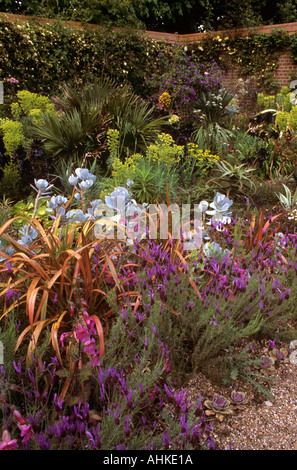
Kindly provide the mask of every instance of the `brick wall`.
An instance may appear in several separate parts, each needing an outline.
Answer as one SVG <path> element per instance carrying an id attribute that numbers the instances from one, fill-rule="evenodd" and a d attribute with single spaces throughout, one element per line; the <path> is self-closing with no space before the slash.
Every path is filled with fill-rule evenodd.
<path id="1" fill-rule="evenodd" d="M 223 86 L 228 89 L 232 89 L 237 82 L 240 77 L 240 75 L 239 66 L 233 62 L 229 59 L 227 62 L 228 71 L 226 72 L 225 73 L 225 77 L 222 81 Z"/>
<path id="2" fill-rule="evenodd" d="M 280 88 L 284 86 L 289 86 L 290 82 L 297 79 L 297 66 L 292 59 L 289 51 L 285 51 L 279 54 L 277 67 L 275 71 L 274 78 L 275 82 L 279 85 Z M 223 80 L 223 85 L 229 89 L 233 87 L 236 82 L 240 77 L 240 73 L 238 65 L 231 62 L 230 60 L 228 64 L 228 69 Z"/>
<path id="3" fill-rule="evenodd" d="M 252 32 L 256 34 L 265 33 L 271 33 L 274 29 L 286 31 L 289 35 L 297 33 L 297 23 L 286 23 L 284 24 L 263 26 L 255 28 L 220 31 L 216 31 L 208 34 L 218 35 L 222 37 L 226 36 L 230 37 L 247 36 Z M 290 51 L 280 53 L 278 60 L 278 64 L 274 78 L 278 82 L 280 86 L 288 86 L 291 80 L 297 78 L 297 66 L 290 57 Z M 155 41 L 163 41 L 173 43 L 177 43 L 185 45 L 195 42 L 201 42 L 206 33 L 183 34 L 185 35 L 148 31 L 142 31 L 143 35 Z M 228 87 L 232 87 L 239 77 L 240 78 L 238 66 L 229 59 L 228 71 L 223 82 L 224 86 Z M 4 18 L 12 22 L 19 21 L 25 22 L 32 18 L 41 23 L 52 23 L 58 20 L 30 17 L 22 15 L 7 14 L 0 11 L 0 18 Z M 70 22 L 62 21 L 63 26 L 67 27 L 84 28 L 84 24 L 79 22 Z M 88 24 L 89 28 L 96 29 L 102 28 L 100 25 L 92 25 Z M 123 28 L 113 28 L 117 30 L 126 30 Z"/>
<path id="4" fill-rule="evenodd" d="M 290 35 L 297 33 L 297 23 L 285 23 L 287 24 L 271 25 L 248 29 L 247 28 L 234 30 L 218 31 L 212 33 L 208 33 L 208 35 L 214 35 L 222 37 L 237 37 L 241 36 L 248 37 L 251 32 L 255 34 L 268 34 L 276 30 L 281 30 L 286 32 Z M 277 67 L 275 72 L 274 79 L 281 89 L 282 86 L 288 86 L 293 79 L 297 79 L 297 64 L 294 63 L 292 59 L 289 51 L 284 51 L 279 54 Z M 224 79 L 223 80 L 223 85 L 227 88 L 232 88 L 236 82 L 240 77 L 239 67 L 236 63 L 232 62 L 231 58 L 228 58 L 228 70 Z M 188 44 L 202 41 L 204 33 L 198 33 L 194 34 L 186 34 L 177 36 L 180 44 Z"/>
<path id="5" fill-rule="evenodd" d="M 289 84 L 291 80 L 297 78 L 297 67 L 290 56 L 289 50 L 280 54 L 278 60 L 278 68 L 277 68 L 275 76 L 278 81 L 280 84 L 280 86 L 284 86 Z"/>

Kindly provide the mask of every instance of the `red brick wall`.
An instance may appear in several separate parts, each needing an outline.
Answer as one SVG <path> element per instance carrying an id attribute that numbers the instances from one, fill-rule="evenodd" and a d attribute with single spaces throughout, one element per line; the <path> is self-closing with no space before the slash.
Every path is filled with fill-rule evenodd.
<path id="1" fill-rule="evenodd" d="M 227 36 L 229 37 L 248 36 L 252 30 L 253 33 L 269 33 L 276 29 L 286 31 L 289 35 L 297 33 L 297 23 L 285 23 L 287 24 L 271 25 L 249 29 L 245 29 L 218 31 L 211 33 L 222 37 Z M 288 86 L 291 80 L 297 78 L 297 66 L 290 57 L 290 51 L 280 53 L 278 61 L 278 66 L 274 77 L 281 87 L 285 85 Z M 144 35 L 154 40 L 174 43 L 187 44 L 201 41 L 205 35 L 204 33 L 184 34 L 185 35 L 147 31 L 143 31 Z M 228 71 L 223 82 L 226 87 L 232 87 L 239 77 L 240 79 L 238 66 L 229 59 L 229 64 Z M 21 21 L 25 22 L 32 18 L 22 15 L 6 14 L 0 11 L 0 18 L 3 17 L 11 21 Z M 83 28 L 85 24 L 77 22 L 69 22 L 63 21 L 63 26 L 71 26 L 77 28 Z M 50 19 L 35 18 L 38 22 L 45 23 L 51 23 L 55 21 Z M 87 25 L 93 29 L 101 28 L 100 25 Z M 114 28 L 123 30 L 125 28 Z"/>
<path id="2" fill-rule="evenodd" d="M 282 86 L 288 86 L 288 85 L 292 79 L 296 79 L 297 77 L 297 66 L 293 61 L 290 55 L 289 51 L 287 51 L 280 54 L 278 60 L 278 67 L 276 71 L 275 77 L 278 81 L 281 87 Z"/>
<path id="3" fill-rule="evenodd" d="M 238 65 L 231 62 L 228 65 L 228 70 L 229 71 L 225 72 L 225 77 L 222 81 L 223 86 L 227 88 L 228 89 L 232 89 L 240 77 L 239 69 Z"/>

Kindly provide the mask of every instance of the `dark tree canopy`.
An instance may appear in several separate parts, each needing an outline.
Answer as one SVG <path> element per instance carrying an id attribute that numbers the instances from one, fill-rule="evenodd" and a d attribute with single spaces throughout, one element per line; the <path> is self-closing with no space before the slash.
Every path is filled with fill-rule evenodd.
<path id="1" fill-rule="evenodd" d="M 163 0 L 40 0 L 0 0 L 0 11 L 7 12 L 58 18 L 92 23 L 134 27 L 157 31 L 176 32 L 183 34 L 197 32 L 201 30 L 214 30 L 254 26 L 266 24 L 276 24 L 297 21 L 297 0 L 283 0 L 272 2 L 268 0 L 174 0 L 167 1 Z"/>

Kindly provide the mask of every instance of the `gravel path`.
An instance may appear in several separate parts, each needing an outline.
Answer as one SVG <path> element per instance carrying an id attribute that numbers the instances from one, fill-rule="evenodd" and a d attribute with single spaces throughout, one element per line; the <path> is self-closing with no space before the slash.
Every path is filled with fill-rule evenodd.
<path id="1" fill-rule="evenodd" d="M 226 398 L 230 398 L 231 390 L 244 391 L 249 399 L 243 410 L 237 410 L 233 414 L 224 416 L 223 422 L 215 419 L 214 436 L 217 448 L 225 450 L 239 450 L 297 450 L 297 364 L 291 364 L 287 358 L 272 374 L 273 380 L 270 391 L 274 399 L 269 399 L 262 396 L 260 401 L 258 395 L 253 388 L 245 384 L 241 385 L 235 382 L 233 386 L 218 386 L 209 381 L 202 375 L 198 375 L 194 380 L 190 381 L 187 387 L 190 393 L 191 399 L 197 401 L 200 393 L 204 399 L 212 399 L 215 393 L 222 395 Z"/>

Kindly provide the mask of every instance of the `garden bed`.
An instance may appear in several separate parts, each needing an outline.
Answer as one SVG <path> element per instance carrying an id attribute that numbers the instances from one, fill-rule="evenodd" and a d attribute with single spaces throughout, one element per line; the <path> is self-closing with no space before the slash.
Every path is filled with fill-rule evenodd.
<path id="1" fill-rule="evenodd" d="M 60 94 L 48 97 L 17 89 L 8 113 L 1 120 L 1 191 L 3 195 L 0 229 L 0 337 L 4 350 L 4 364 L 0 374 L 2 434 L 0 448 L 32 450 L 125 450 L 295 449 L 294 401 L 296 365 L 290 362 L 291 341 L 297 339 L 295 306 L 297 297 L 296 170 L 297 156 L 295 108 L 290 101 L 288 88 L 269 98 L 276 108 L 267 122 L 253 120 L 252 134 L 244 103 L 250 100 L 257 114 L 265 100 L 263 93 L 254 94 L 244 83 L 232 94 L 221 86 L 222 73 L 215 63 L 202 64 L 180 49 L 158 55 L 161 68 L 142 84 L 149 95 L 140 97 L 128 83 L 117 83 L 108 76 L 79 87 L 65 85 Z M 182 223 L 173 211 L 184 209 Z"/>

